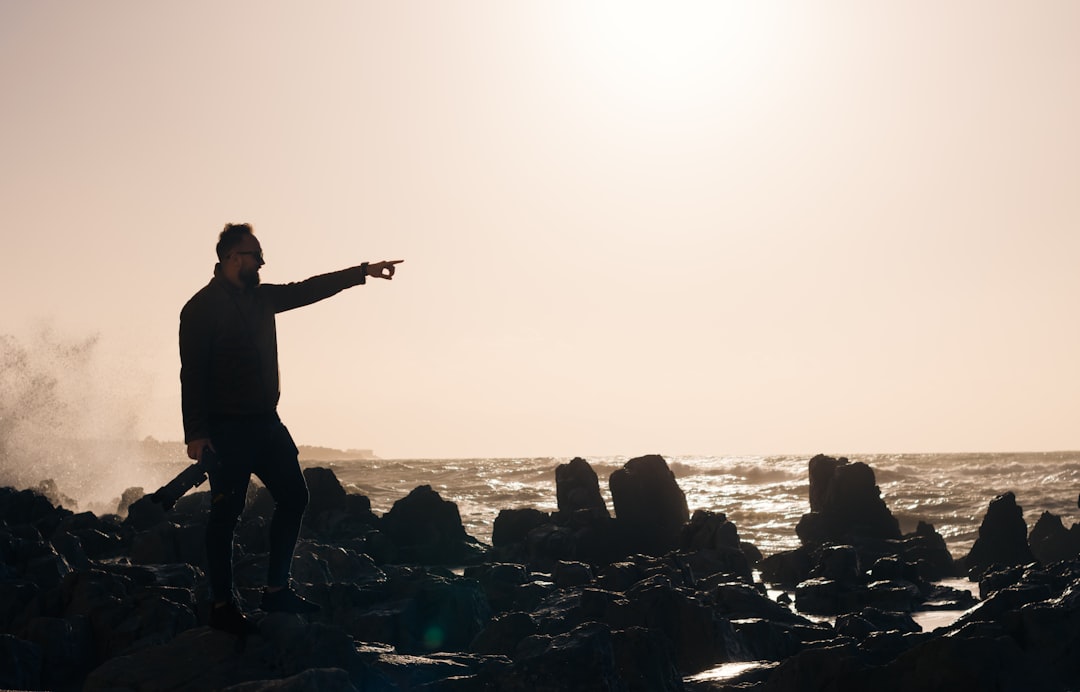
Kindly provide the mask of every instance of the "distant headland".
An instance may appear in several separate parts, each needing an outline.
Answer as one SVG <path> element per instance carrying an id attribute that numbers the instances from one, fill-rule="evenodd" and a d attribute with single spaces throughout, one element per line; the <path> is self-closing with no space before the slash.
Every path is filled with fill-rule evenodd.
<path id="1" fill-rule="evenodd" d="M 318 461 L 322 462 L 379 459 L 372 449 L 340 449 L 318 446 L 298 445 L 300 461 Z M 152 453 L 153 458 L 163 459 L 172 456 L 182 455 L 185 448 L 183 443 L 179 441 L 161 441 L 149 436 L 134 444 L 140 445 L 143 449 Z M 118 445 L 133 444 L 129 442 L 108 441 L 109 444 Z"/>
<path id="2" fill-rule="evenodd" d="M 371 449 L 351 449 L 343 450 L 318 446 L 298 445 L 300 461 L 316 461 L 323 462 L 379 459 Z"/>

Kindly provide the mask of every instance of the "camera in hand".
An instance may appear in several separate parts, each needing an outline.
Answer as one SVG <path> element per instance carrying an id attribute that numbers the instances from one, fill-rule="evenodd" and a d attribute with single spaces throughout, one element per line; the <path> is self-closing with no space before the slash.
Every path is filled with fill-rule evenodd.
<path id="1" fill-rule="evenodd" d="M 172 509 L 176 502 L 191 489 L 200 485 L 207 477 L 207 473 L 217 466 L 218 460 L 215 452 L 210 447 L 204 447 L 200 459 L 186 468 L 172 480 L 150 495 L 151 499 L 167 511 Z"/>

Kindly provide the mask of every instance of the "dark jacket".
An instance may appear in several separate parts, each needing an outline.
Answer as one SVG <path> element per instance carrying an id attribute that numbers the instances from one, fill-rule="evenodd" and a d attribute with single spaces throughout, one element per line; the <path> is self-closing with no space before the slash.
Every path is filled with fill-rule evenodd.
<path id="1" fill-rule="evenodd" d="M 279 397 L 279 382 L 275 314 L 314 303 L 334 295 L 344 289 L 365 282 L 366 274 L 360 266 L 283 285 L 261 284 L 250 290 L 241 290 L 218 274 L 186 303 L 180 314 L 179 342 L 181 361 L 181 387 L 185 442 L 210 437 L 210 419 L 215 416 L 242 416 L 274 413 Z"/>

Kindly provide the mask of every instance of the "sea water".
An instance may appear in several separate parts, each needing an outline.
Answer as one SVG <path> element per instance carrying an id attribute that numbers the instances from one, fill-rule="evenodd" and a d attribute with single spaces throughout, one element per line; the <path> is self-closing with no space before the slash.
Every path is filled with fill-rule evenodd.
<path id="1" fill-rule="evenodd" d="M 913 531 L 920 520 L 931 524 L 941 533 L 954 557 L 963 557 L 971 548 L 990 500 L 1004 492 L 1014 492 L 1030 529 L 1045 510 L 1061 517 L 1066 527 L 1080 520 L 1076 497 L 1080 489 L 1080 452 L 1040 453 L 902 454 L 848 455 L 849 460 L 865 462 L 874 470 L 882 497 L 905 533 Z M 445 500 L 456 502 L 467 533 L 489 544 L 494 520 L 501 509 L 530 507 L 549 512 L 556 510 L 555 468 L 571 458 L 540 458 L 393 460 L 373 459 L 305 464 L 329 466 L 348 489 L 368 496 L 376 513 L 382 515 L 416 486 L 429 485 Z M 691 512 L 699 509 L 725 513 L 736 525 L 741 539 L 755 544 L 765 556 L 798 547 L 795 525 L 809 509 L 808 456 L 665 456 Z M 599 476 L 601 494 L 613 512 L 607 478 L 630 459 L 622 457 L 585 457 Z"/>

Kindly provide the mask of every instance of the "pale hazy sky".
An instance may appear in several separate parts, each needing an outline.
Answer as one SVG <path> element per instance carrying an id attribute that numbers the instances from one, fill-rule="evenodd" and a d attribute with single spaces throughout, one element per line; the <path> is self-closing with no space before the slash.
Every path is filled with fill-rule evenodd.
<path id="1" fill-rule="evenodd" d="M 328 301 L 278 317 L 284 419 L 300 444 L 371 448 L 384 457 L 1051 450 L 1080 448 L 1080 327 L 1075 308 L 1080 282 L 1080 2 L 1062 1 L 574 2 L 491 0 L 412 2 L 183 2 L 0 0 L 0 291 L 4 332 L 32 345 L 43 328 L 62 341 L 98 334 L 91 405 L 124 419 L 129 433 L 180 440 L 177 332 L 179 308 L 211 275 L 215 237 L 226 222 L 252 222 L 268 257 L 262 280 L 281 283 L 371 260 L 405 258 L 394 282 L 354 288 Z"/>

